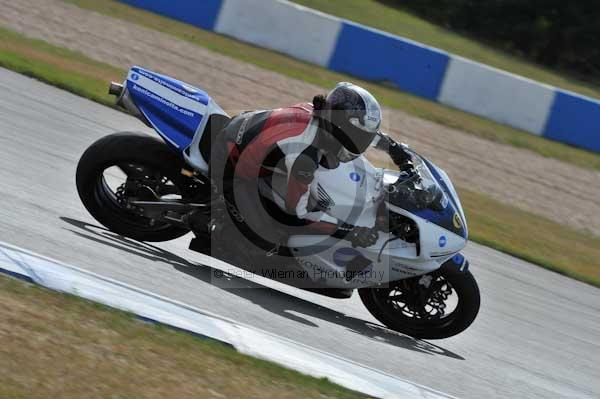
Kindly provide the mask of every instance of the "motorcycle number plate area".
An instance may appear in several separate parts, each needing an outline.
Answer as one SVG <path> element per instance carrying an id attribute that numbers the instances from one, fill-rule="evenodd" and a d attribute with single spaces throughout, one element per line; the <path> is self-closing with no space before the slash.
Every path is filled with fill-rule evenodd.
<path id="1" fill-rule="evenodd" d="M 126 83 L 126 87 L 135 104 L 154 128 L 171 146 L 180 151 L 186 148 L 191 142 L 207 111 L 210 98 L 204 91 L 167 76 L 163 75 L 138 67 L 132 67 L 129 72 Z"/>

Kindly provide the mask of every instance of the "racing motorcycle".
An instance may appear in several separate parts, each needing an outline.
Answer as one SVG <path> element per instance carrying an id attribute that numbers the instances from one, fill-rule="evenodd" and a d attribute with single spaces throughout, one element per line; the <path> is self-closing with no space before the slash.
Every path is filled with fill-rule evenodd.
<path id="1" fill-rule="evenodd" d="M 304 272 L 302 277 L 321 287 L 317 292 L 326 295 L 357 290 L 361 300 L 371 314 L 389 328 L 417 338 L 439 339 L 459 334 L 472 324 L 479 310 L 480 298 L 478 286 L 461 251 L 466 246 L 468 234 L 465 216 L 458 196 L 447 174 L 423 156 L 412 151 L 413 165 L 410 171 L 395 171 L 375 167 L 364 157 L 342 164 L 336 169 L 318 169 L 310 189 L 324 212 L 339 220 L 351 220 L 353 225 L 370 227 L 381 226 L 377 243 L 367 248 L 352 248 L 346 241 L 328 236 L 297 234 L 287 236 L 285 245 L 275 247 L 275 252 L 292 261 L 296 270 Z M 94 218 L 113 232 L 138 240 L 155 242 L 175 239 L 193 230 L 190 215 L 207 215 L 207 224 L 216 199 L 209 173 L 211 143 L 231 118 L 205 91 L 173 78 L 139 67 L 131 67 L 124 83 L 111 83 L 109 93 L 117 96 L 117 104 L 155 130 L 159 137 L 133 132 L 118 132 L 99 139 L 84 152 L 77 166 L 76 182 L 79 195 L 84 205 Z M 222 258 L 238 267 L 245 268 L 244 263 Z M 274 251 L 269 251 L 262 259 L 267 263 Z M 224 236 L 228 230 L 218 230 Z"/>

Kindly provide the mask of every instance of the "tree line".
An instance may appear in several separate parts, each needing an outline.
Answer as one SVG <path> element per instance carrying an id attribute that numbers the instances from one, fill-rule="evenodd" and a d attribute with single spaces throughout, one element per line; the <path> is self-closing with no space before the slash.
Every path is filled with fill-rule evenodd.
<path id="1" fill-rule="evenodd" d="M 535 62 L 552 68 L 565 69 L 597 79 L 600 72 L 600 0 L 574 0 L 570 1 L 558 0 L 379 0 L 385 3 L 394 5 L 414 13 L 444 27 L 489 43 L 496 47 L 514 54 L 525 57 Z"/>

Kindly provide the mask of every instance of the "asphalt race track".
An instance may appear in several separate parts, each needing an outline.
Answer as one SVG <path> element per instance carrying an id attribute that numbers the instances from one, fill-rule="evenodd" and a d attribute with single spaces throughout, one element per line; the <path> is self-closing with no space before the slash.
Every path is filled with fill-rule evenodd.
<path id="1" fill-rule="evenodd" d="M 460 335 L 446 340 L 425 342 L 387 331 L 370 316 L 356 294 L 349 300 L 329 299 L 248 274 L 221 263 L 211 262 L 206 257 L 187 251 L 188 237 L 167 243 L 149 245 L 122 238 L 101 228 L 83 208 L 76 193 L 74 178 L 77 161 L 86 147 L 99 137 L 120 130 L 147 130 L 135 118 L 0 68 L 0 240 L 234 319 L 461 398 L 600 398 L 600 290 L 564 277 L 471 242 L 465 252 L 482 291 L 482 305 L 480 315 L 471 328 Z"/>

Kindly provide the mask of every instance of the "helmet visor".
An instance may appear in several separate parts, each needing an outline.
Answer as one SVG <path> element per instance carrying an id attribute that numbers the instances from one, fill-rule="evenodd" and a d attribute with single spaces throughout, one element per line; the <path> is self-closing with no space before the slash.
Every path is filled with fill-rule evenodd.
<path id="1" fill-rule="evenodd" d="M 361 115 L 361 118 L 350 118 L 349 121 L 355 126 L 370 133 L 375 133 L 379 130 L 382 118 L 381 112 L 381 108 L 377 100 L 367 91 L 361 87 L 353 85 L 353 89 L 359 94 L 363 101 L 365 106 L 364 115 Z"/>
<path id="2" fill-rule="evenodd" d="M 343 127 L 335 125 L 332 126 L 332 131 L 333 135 L 341 144 L 345 148 L 351 153 L 360 154 L 367 150 L 376 137 L 376 132 L 368 132 L 350 123 L 345 123 Z"/>

